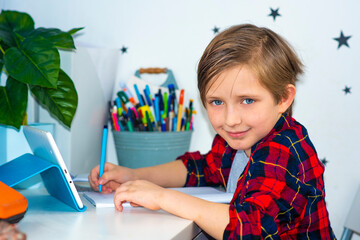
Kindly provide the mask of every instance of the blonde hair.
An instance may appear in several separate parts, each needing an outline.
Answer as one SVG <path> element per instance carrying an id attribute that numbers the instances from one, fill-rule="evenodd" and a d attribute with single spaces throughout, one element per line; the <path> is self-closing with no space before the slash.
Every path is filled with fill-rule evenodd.
<path id="1" fill-rule="evenodd" d="M 198 65 L 198 87 L 203 105 L 205 106 L 205 98 L 208 88 L 209 82 L 217 77 L 224 70 L 237 65 L 247 65 L 256 75 L 262 85 L 272 93 L 276 103 L 277 103 L 283 98 L 287 96 L 287 87 L 289 83 L 295 86 L 298 79 L 298 75 L 303 73 L 303 65 L 292 48 L 281 36 L 266 28 L 262 28 L 249 24 L 243 24 L 231 27 L 217 35 L 209 44 L 205 50 Z M 292 103 L 286 112 L 291 116 L 292 114 Z"/>

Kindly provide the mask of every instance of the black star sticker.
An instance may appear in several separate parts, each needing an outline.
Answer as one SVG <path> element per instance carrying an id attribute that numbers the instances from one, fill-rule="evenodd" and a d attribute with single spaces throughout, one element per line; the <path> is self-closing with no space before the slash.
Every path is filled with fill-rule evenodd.
<path id="1" fill-rule="evenodd" d="M 275 21 L 277 16 L 282 16 L 278 13 L 279 9 L 278 7 L 276 10 L 275 10 L 271 8 L 270 7 L 271 13 L 267 16 L 272 16 L 274 21 Z"/>
<path id="2" fill-rule="evenodd" d="M 219 28 L 215 26 L 214 27 L 212 30 L 214 33 L 215 34 L 219 32 Z"/>
<path id="3" fill-rule="evenodd" d="M 338 41 L 339 45 L 338 43 L 338 49 L 343 45 L 347 46 L 348 48 L 349 46 L 347 42 L 351 37 L 352 36 L 344 36 L 343 31 L 341 31 L 340 36 L 339 38 L 332 38 L 337 41 Z"/>
<path id="4" fill-rule="evenodd" d="M 122 53 L 122 54 L 127 53 L 127 50 L 128 48 L 124 46 L 120 49 Z"/>
<path id="5" fill-rule="evenodd" d="M 327 158 L 323 158 L 322 160 L 321 158 L 321 161 L 324 165 L 325 167 L 328 162 L 326 159 Z"/>
<path id="6" fill-rule="evenodd" d="M 345 86 L 345 88 L 343 90 L 345 94 L 345 95 L 350 94 L 351 94 L 351 87 Z"/>

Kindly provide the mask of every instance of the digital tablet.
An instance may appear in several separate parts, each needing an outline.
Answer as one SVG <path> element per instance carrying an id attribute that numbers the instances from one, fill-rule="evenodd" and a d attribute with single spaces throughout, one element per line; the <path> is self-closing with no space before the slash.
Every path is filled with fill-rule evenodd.
<path id="1" fill-rule="evenodd" d="M 23 131 L 29 145 L 34 155 L 39 157 L 50 162 L 59 166 L 62 170 L 72 193 L 74 197 L 79 208 L 83 208 L 83 204 L 79 195 L 75 187 L 74 183 L 63 159 L 58 148 L 54 139 L 51 133 L 40 129 L 28 126 L 24 126 Z"/>

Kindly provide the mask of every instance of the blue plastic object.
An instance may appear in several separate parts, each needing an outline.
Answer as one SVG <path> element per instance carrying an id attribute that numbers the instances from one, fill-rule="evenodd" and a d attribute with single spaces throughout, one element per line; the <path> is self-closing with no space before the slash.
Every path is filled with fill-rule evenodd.
<path id="1" fill-rule="evenodd" d="M 72 193 L 64 175 L 60 167 L 52 163 L 34 155 L 28 153 L 19 157 L 0 166 L 0 181 L 11 187 L 32 177 L 38 174 L 40 174 L 46 188 L 49 194 L 80 212 L 86 211 L 86 206 L 79 208 Z"/>

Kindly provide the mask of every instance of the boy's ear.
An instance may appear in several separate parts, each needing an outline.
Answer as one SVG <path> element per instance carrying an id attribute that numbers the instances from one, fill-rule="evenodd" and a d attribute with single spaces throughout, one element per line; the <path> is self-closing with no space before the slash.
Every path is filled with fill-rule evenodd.
<path id="1" fill-rule="evenodd" d="M 294 100 L 296 93 L 296 87 L 292 84 L 288 84 L 286 88 L 287 88 L 287 96 L 283 98 L 279 104 L 280 109 L 279 109 L 281 113 L 287 112 L 285 111 L 290 107 Z"/>

